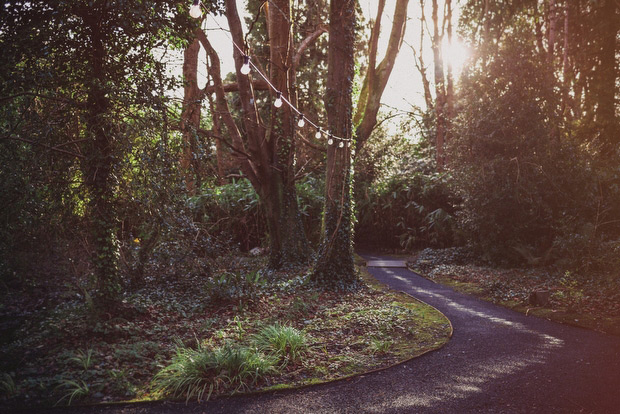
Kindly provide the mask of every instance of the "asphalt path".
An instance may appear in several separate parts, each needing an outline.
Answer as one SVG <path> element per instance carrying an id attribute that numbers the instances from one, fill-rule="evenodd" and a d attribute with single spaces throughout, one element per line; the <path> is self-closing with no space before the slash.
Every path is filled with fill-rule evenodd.
<path id="1" fill-rule="evenodd" d="M 442 311 L 453 322 L 454 336 L 445 347 L 393 368 L 343 381 L 290 391 L 216 399 L 204 404 L 161 403 L 50 410 L 45 413 L 113 413 L 117 414 L 182 413 L 477 413 L 620 413 L 620 338 L 527 316 L 474 298 L 428 280 L 404 268 L 368 267 L 369 271 L 380 281 L 395 289 L 408 293 Z M 390 258 L 365 255 L 366 260 L 385 260 Z"/>

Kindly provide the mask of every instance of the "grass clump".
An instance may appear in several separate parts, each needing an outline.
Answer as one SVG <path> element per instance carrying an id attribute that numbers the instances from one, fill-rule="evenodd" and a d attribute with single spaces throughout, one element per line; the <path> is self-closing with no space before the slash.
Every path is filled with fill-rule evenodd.
<path id="1" fill-rule="evenodd" d="M 67 405 L 71 405 L 72 401 L 75 399 L 80 399 L 85 397 L 89 395 L 91 391 L 90 387 L 85 381 L 81 380 L 63 380 L 59 386 L 65 388 L 66 392 L 63 394 L 62 398 L 57 401 L 56 405 L 60 404 L 60 403 L 68 398 Z"/>
<path id="2" fill-rule="evenodd" d="M 182 347 L 178 347 L 171 363 L 159 371 L 153 379 L 153 388 L 155 393 L 169 395 L 175 398 L 185 397 L 187 401 L 193 398 L 200 400 L 204 398 L 208 399 L 214 391 L 234 393 L 246 389 L 255 384 L 268 375 L 277 372 L 275 365 L 276 361 L 274 357 L 260 353 L 250 348 L 226 344 L 222 347 L 213 349 L 199 344 L 196 349 Z"/>
<path id="3" fill-rule="evenodd" d="M 283 326 L 279 324 L 274 324 L 265 327 L 254 336 L 253 342 L 257 348 L 264 352 L 270 353 L 278 357 L 284 366 L 289 362 L 299 362 L 301 358 L 308 350 L 308 339 L 302 331 L 290 326 Z"/>

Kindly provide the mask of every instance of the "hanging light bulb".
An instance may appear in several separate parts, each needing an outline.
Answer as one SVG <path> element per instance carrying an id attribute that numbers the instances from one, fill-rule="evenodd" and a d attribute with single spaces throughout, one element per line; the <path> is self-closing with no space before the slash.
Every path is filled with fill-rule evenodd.
<path id="1" fill-rule="evenodd" d="M 315 134 L 315 138 L 317 139 L 320 139 L 322 135 L 321 132 L 320 128 L 318 129 L 317 130 Z"/>
<path id="2" fill-rule="evenodd" d="M 328 145 L 333 145 L 334 141 L 331 137 L 331 134 L 330 137 L 328 140 Z"/>
<path id="3" fill-rule="evenodd" d="M 196 18 L 197 19 L 201 17 L 202 13 L 202 11 L 200 5 L 200 0 L 194 0 L 192 5 L 190 8 L 189 13 L 192 18 Z"/>
<path id="4" fill-rule="evenodd" d="M 278 91 L 276 97 L 276 99 L 273 104 L 276 108 L 280 108 L 282 105 L 281 92 Z"/>
<path id="5" fill-rule="evenodd" d="M 343 148 L 344 147 L 344 143 L 342 140 L 339 144 L 339 148 Z"/>
<path id="6" fill-rule="evenodd" d="M 243 65 L 241 66 L 240 71 L 243 75 L 247 75 L 249 74 L 251 70 L 250 63 L 250 58 L 248 55 L 244 55 L 243 57 L 244 61 Z"/>
<path id="7" fill-rule="evenodd" d="M 299 128 L 303 128 L 305 125 L 305 117 L 302 113 L 301 116 L 299 119 L 297 124 Z"/>

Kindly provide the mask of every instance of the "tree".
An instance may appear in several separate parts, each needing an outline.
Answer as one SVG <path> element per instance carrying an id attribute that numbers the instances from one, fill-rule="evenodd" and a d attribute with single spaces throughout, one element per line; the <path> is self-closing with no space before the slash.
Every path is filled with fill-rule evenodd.
<path id="1" fill-rule="evenodd" d="M 352 244 L 351 160 L 351 145 L 343 141 L 343 148 L 337 145 L 328 145 L 324 215 L 320 247 L 312 275 L 313 280 L 324 285 L 343 289 L 349 287 L 355 279 Z M 354 73 L 355 13 L 355 2 L 350 0 L 332 0 L 330 6 L 328 71 L 327 88 L 325 103 L 328 115 L 328 125 L 330 133 L 350 141 L 353 137 L 352 110 L 352 98 Z"/>
<path id="2" fill-rule="evenodd" d="M 202 31 L 198 31 L 198 38 L 209 56 L 209 72 L 213 85 L 205 89 L 205 93 L 216 92 L 215 108 L 230 139 L 227 144 L 233 151 L 244 175 L 249 179 L 259 196 L 267 221 L 269 231 L 270 267 L 277 268 L 287 265 L 305 263 L 309 260 L 310 251 L 298 208 L 295 184 L 296 115 L 288 104 L 278 108 L 270 106 L 269 123 L 265 122 L 259 110 L 255 93 L 255 85 L 265 85 L 264 80 L 243 74 L 240 70 L 244 62 L 244 53 L 237 49 L 245 46 L 244 37 L 235 0 L 226 0 L 226 15 L 234 44 L 233 48 L 236 65 L 236 84 L 228 90 L 238 91 L 242 121 L 242 130 L 237 125 L 225 96 L 225 86 L 222 82 L 217 55 Z M 295 105 L 297 101 L 294 81 L 295 51 L 291 29 L 291 6 L 289 0 L 278 0 L 263 4 L 269 37 L 269 80 L 285 100 Z M 271 97 L 276 99 L 276 92 L 271 90 Z M 302 41 L 300 48 L 305 47 Z"/>
<path id="3" fill-rule="evenodd" d="M 165 92 L 172 83 L 155 51 L 168 41 L 179 41 L 188 33 L 189 21 L 186 15 L 177 13 L 177 3 L 172 1 L 152 3 L 138 1 L 124 2 L 99 0 L 24 3 L 19 1 L 4 2 L 0 29 L 3 61 L 3 78 L 10 78 L 2 90 L 2 104 L 18 104 L 14 109 L 40 113 L 41 122 L 27 125 L 16 123 L 3 132 L 3 139 L 25 141 L 30 136 L 37 136 L 40 141 L 28 143 L 33 146 L 46 144 L 46 129 L 65 120 L 68 114 L 73 118 L 71 132 L 56 146 L 80 161 L 72 163 L 81 173 L 73 175 L 83 186 L 91 238 L 93 271 L 98 285 L 94 296 L 100 310 L 111 310 L 122 288 L 119 270 L 118 219 L 116 213 L 116 192 L 118 181 L 118 166 L 124 156 L 118 145 L 136 134 L 135 121 L 149 111 L 164 110 Z M 64 110 L 47 113 L 39 108 L 62 103 Z"/>
<path id="4" fill-rule="evenodd" d="M 396 0 L 391 31 L 385 56 L 377 66 L 378 43 L 381 27 L 381 22 L 385 5 L 385 0 L 380 0 L 378 5 L 377 16 L 372 27 L 368 55 L 368 69 L 364 79 L 353 122 L 356 128 L 355 138 L 358 151 L 367 140 L 377 124 L 377 115 L 380 108 L 380 101 L 386 86 L 404 38 L 407 16 L 408 0 Z"/>

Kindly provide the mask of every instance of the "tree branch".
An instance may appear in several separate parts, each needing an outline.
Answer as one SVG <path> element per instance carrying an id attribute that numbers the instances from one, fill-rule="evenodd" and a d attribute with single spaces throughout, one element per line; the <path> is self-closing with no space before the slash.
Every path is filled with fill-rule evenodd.
<path id="1" fill-rule="evenodd" d="M 65 150 L 61 149 L 55 146 L 54 147 L 25 138 L 10 136 L 6 136 L 1 138 L 1 140 L 11 140 L 23 142 L 35 146 L 41 146 L 49 150 L 61 153 L 72 156 L 78 158 L 85 158 L 84 155 Z"/>
<path id="2" fill-rule="evenodd" d="M 297 50 L 293 59 L 293 69 L 297 67 L 304 52 L 321 34 L 328 32 L 327 26 L 320 25 L 316 30 L 305 38 L 300 44 Z"/>
<path id="3" fill-rule="evenodd" d="M 254 90 L 270 90 L 269 86 L 265 80 L 261 79 L 252 79 L 252 85 Z M 238 82 L 222 85 L 223 91 L 226 92 L 238 92 L 240 87 Z M 207 85 L 202 90 L 203 94 L 211 93 L 215 93 L 216 85 Z"/>

